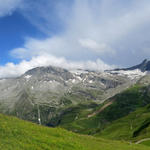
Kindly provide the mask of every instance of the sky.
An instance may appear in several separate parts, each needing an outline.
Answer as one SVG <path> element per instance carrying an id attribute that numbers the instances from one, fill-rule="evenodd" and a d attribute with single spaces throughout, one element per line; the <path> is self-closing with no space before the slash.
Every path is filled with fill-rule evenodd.
<path id="1" fill-rule="evenodd" d="M 150 55 L 150 0 L 71 0 L 0 0 L 0 78 L 7 77 L 16 77 L 35 67 L 52 65 L 69 69 L 87 69 L 103 71 L 104 70 L 116 67 L 128 67 L 140 63 L 145 58 L 149 59 Z"/>

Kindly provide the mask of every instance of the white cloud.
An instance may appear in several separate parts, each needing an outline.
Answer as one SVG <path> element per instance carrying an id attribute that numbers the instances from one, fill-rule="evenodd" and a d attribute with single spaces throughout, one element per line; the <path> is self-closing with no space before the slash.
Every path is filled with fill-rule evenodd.
<path id="1" fill-rule="evenodd" d="M 0 17 L 2 17 L 6 15 L 9 15 L 20 5 L 23 0 L 0 0 Z"/>
<path id="2" fill-rule="evenodd" d="M 110 66 L 106 64 L 100 60 L 99 59 L 94 62 L 95 61 L 79 61 L 81 62 L 68 61 L 64 58 L 62 57 L 58 57 L 60 58 L 50 55 L 44 55 L 40 56 L 34 57 L 29 61 L 24 60 L 18 64 L 8 63 L 4 66 L 0 66 L 0 78 L 12 77 L 16 77 L 23 74 L 24 73 L 29 70 L 36 67 L 43 66 L 50 66 L 48 65 L 60 67 L 68 69 L 82 69 L 97 70 L 102 71 L 108 69 L 110 69 L 114 66 Z"/>
<path id="3" fill-rule="evenodd" d="M 98 43 L 95 41 L 91 39 L 79 39 L 79 42 L 83 48 L 88 48 L 86 49 L 94 50 L 100 53 L 105 53 L 107 51 L 112 53 L 113 51 L 107 44 L 103 43 Z"/>
<path id="4" fill-rule="evenodd" d="M 68 0 L 61 0 L 63 1 L 56 0 L 53 2 L 49 0 L 45 0 L 44 2 L 41 0 L 33 1 L 35 0 L 27 0 L 24 3 L 24 7 L 22 7 L 22 14 L 34 25 L 40 30 L 46 34 L 47 34 L 47 38 L 43 39 L 33 38 L 26 38 L 25 43 L 20 47 L 11 50 L 11 54 L 15 57 L 20 58 L 23 60 L 28 58 L 32 61 L 37 59 L 34 59 L 44 55 L 56 56 L 56 58 L 62 57 L 64 61 L 67 64 L 71 66 L 75 64 L 83 67 L 81 68 L 86 68 L 88 61 L 86 60 L 91 60 L 90 65 L 94 64 L 92 68 L 98 68 L 96 64 L 103 64 L 105 67 L 105 63 L 96 63 L 95 59 L 104 60 L 110 64 L 114 64 L 115 63 L 120 66 L 125 65 L 134 64 L 137 57 L 140 61 L 149 54 L 150 58 L 150 53 L 145 54 L 149 51 L 148 45 L 144 46 L 145 40 L 149 43 L 148 39 L 150 39 L 150 33 L 149 28 L 150 22 L 148 18 L 150 18 L 150 0 L 136 0 L 126 1 L 122 0 L 118 1 L 114 0 L 74 0 L 69 7 L 65 2 Z M 19 68 L 18 66 L 22 65 L 22 61 L 21 63 L 17 65 L 13 68 Z M 3 69 L 8 68 L 6 64 Z M 68 63 L 68 59 L 73 61 L 69 62 Z M 55 59 L 57 60 L 59 63 L 59 59 Z"/>
<path id="5" fill-rule="evenodd" d="M 69 51 L 65 51 L 65 49 L 68 50 L 70 45 L 69 45 L 67 40 L 64 39 L 66 38 L 56 37 L 52 37 L 54 38 L 49 38 L 42 40 L 35 39 L 31 38 L 27 39 L 24 45 L 25 46 L 21 48 L 17 48 L 11 51 L 11 55 L 12 55 L 19 58 L 30 58 L 34 56 L 46 54 L 58 55 L 59 53 L 63 55 L 64 56 Z"/>
<path id="6" fill-rule="evenodd" d="M 48 0 L 46 0 L 47 6 L 43 5 L 39 0 L 37 2 L 33 1 L 28 7 L 26 6 L 23 13 L 30 21 L 32 23 L 47 34 L 49 37 L 43 40 L 33 39 L 29 38 L 22 47 L 14 49 L 12 52 L 12 54 L 19 57 L 27 56 L 35 56 L 41 54 L 46 53 L 58 56 L 69 57 L 74 56 L 74 59 L 77 59 L 76 53 L 78 56 L 82 56 L 86 54 L 87 60 L 91 56 L 103 59 L 107 57 L 116 60 L 122 55 L 124 60 L 130 57 L 133 57 L 133 51 L 138 48 L 138 49 L 143 47 L 143 42 L 150 36 L 150 32 L 145 29 L 145 26 L 150 24 L 149 18 L 150 16 L 150 1 L 146 0 L 141 1 L 139 0 L 131 0 L 130 2 L 110 0 L 109 1 L 103 0 L 92 0 L 94 1 L 86 0 L 83 1 L 79 0 L 75 0 L 68 10 L 68 6 L 62 4 L 67 1 L 62 0 L 62 3 L 57 1 L 53 7 L 53 3 Z M 52 32 L 54 27 L 59 31 L 57 24 L 61 24 L 61 26 L 65 27 L 61 33 L 53 35 Z M 53 14 L 49 13 L 50 8 L 54 9 L 52 13 Z M 67 13 L 70 17 L 65 17 Z M 139 50 L 136 50 L 137 54 Z M 134 61 L 131 58 L 130 61 Z M 144 57 L 144 52 L 142 56 Z M 56 20 L 53 18 L 57 18 Z"/>

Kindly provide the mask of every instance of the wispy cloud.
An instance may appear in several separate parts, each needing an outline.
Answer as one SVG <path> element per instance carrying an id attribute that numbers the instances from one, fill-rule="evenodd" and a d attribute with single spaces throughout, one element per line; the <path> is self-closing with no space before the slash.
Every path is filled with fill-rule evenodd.
<path id="1" fill-rule="evenodd" d="M 113 58 L 117 58 L 123 55 L 124 59 L 132 56 L 133 58 L 135 49 L 142 50 L 145 40 L 147 40 L 150 35 L 150 33 L 147 28 L 150 23 L 149 19 L 150 15 L 150 2 L 147 0 L 139 1 L 141 0 L 133 0 L 125 2 L 122 0 L 116 2 L 115 0 L 110 0 L 106 2 L 105 0 L 92 0 L 94 1 L 86 0 L 83 1 L 79 0 L 74 0 L 70 5 L 67 0 L 63 0 L 61 4 L 58 0 L 54 3 L 48 0 L 46 0 L 47 4 L 46 7 L 41 1 L 40 3 L 32 2 L 32 5 L 26 6 L 24 10 L 24 14 L 31 22 L 37 26 L 46 33 L 49 37 L 44 40 L 32 39 L 28 39 L 23 47 L 18 49 L 13 50 L 13 54 L 21 56 L 21 55 L 30 56 L 45 52 L 53 55 L 60 56 L 68 57 L 69 55 L 73 54 L 76 60 L 76 55 L 78 52 L 78 56 L 82 56 L 83 54 L 87 53 L 87 57 L 92 54 L 93 56 L 98 57 L 102 59 L 109 58 L 113 56 Z M 64 28 L 58 33 L 52 34 L 55 26 L 59 31 L 59 25 Z M 49 13 L 49 9 L 53 7 L 53 14 Z M 34 5 L 34 12 L 29 8 Z M 65 17 L 65 14 L 69 14 L 69 17 Z M 69 4 L 71 9 L 67 9 Z M 25 12 L 32 12 L 29 14 Z M 135 44 L 136 41 L 139 44 Z M 145 55 L 143 52 L 143 57 Z"/>
<path id="2" fill-rule="evenodd" d="M 10 15 L 16 8 L 18 8 L 23 0 L 0 0 L 0 17 L 2 17 L 6 15 Z"/>

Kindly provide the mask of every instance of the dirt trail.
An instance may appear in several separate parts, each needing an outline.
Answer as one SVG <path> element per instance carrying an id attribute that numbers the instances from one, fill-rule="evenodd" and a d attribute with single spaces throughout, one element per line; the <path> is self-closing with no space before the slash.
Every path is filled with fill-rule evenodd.
<path id="1" fill-rule="evenodd" d="M 101 112 L 106 108 L 111 105 L 112 105 L 115 100 L 112 100 L 106 104 L 98 110 L 93 113 L 88 115 L 88 118 L 90 118 Z"/>
<path id="2" fill-rule="evenodd" d="M 150 138 L 147 138 L 140 140 L 135 143 L 135 144 L 139 144 L 145 141 L 150 141 Z"/>

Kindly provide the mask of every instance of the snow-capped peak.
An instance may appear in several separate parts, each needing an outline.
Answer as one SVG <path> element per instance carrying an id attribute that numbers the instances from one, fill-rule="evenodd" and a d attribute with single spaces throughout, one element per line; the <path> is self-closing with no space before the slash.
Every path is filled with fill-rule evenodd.
<path id="1" fill-rule="evenodd" d="M 121 70 L 115 71 L 117 70 L 109 72 L 113 74 L 124 75 L 130 78 L 131 79 L 133 79 L 141 77 L 146 75 L 147 73 L 147 71 L 143 72 L 139 69 L 134 69 L 136 70 Z"/>

